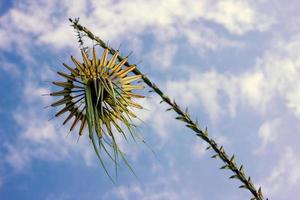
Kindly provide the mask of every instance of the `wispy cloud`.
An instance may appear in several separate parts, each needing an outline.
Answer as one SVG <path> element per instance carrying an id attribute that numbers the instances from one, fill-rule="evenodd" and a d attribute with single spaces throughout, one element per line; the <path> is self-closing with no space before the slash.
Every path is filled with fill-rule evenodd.
<path id="1" fill-rule="evenodd" d="M 113 190 L 108 192 L 104 195 L 103 199 L 111 199 L 111 198 L 127 200 L 131 199 L 152 200 L 176 200 L 183 199 L 202 200 L 201 196 L 197 192 L 191 191 L 188 188 L 180 186 L 180 180 L 178 176 L 174 175 L 171 177 L 164 177 L 158 178 L 150 184 L 144 187 L 139 184 L 132 184 L 128 186 L 120 186 Z M 174 187 L 178 188 L 175 191 Z"/>
<path id="2" fill-rule="evenodd" d="M 266 145 L 269 143 L 276 141 L 279 133 L 278 130 L 280 129 L 281 125 L 281 119 L 279 118 L 275 118 L 277 119 L 269 120 L 267 121 L 262 124 L 259 129 L 258 132 L 259 137 L 260 137 L 264 147 Z"/>
<path id="3" fill-rule="evenodd" d="M 223 73 L 219 73 L 214 70 L 199 72 L 191 70 L 188 78 L 174 81 L 167 81 L 168 92 L 185 104 L 190 105 L 202 105 L 211 117 L 212 121 L 214 121 L 224 114 L 233 116 L 236 111 L 237 107 L 244 106 L 252 108 L 263 115 L 274 112 L 274 106 L 276 110 L 276 105 L 282 105 L 290 112 L 298 116 L 299 114 L 299 79 L 300 75 L 299 66 L 300 57 L 293 52 L 299 51 L 300 46 L 298 40 L 298 36 L 294 36 L 290 41 L 280 40 L 273 44 L 273 48 L 260 57 L 252 68 L 246 70 L 239 74 Z M 184 90 L 184 95 L 181 94 Z"/>
<path id="4" fill-rule="evenodd" d="M 120 37 L 124 39 L 146 32 L 157 35 L 157 39 L 164 37 L 169 39 L 177 36 L 177 28 L 185 36 L 194 42 L 197 37 L 197 41 L 206 45 L 203 47 L 216 48 L 217 43 L 224 44 L 235 44 L 228 39 L 224 38 L 220 40 L 215 35 L 214 31 L 207 28 L 200 23 L 200 27 L 196 24 L 193 25 L 193 29 L 204 33 L 197 36 L 191 30 L 191 28 L 180 29 L 180 27 L 190 27 L 191 23 L 199 19 L 206 20 L 211 20 L 223 26 L 231 32 L 235 34 L 242 34 L 252 30 L 266 30 L 270 23 L 268 20 L 262 21 L 261 14 L 254 9 L 256 8 L 245 1 L 225 1 L 212 2 L 208 1 L 197 2 L 176 0 L 171 2 L 150 1 L 110 2 L 112 1 L 78 1 L 74 2 L 64 1 L 54 1 L 44 2 L 36 0 L 32 1 L 19 2 L 16 6 L 1 17 L 2 30 L 0 34 L 7 37 L 0 37 L 6 39 L 1 42 L 3 48 L 15 42 L 19 43 L 27 38 L 31 38 L 33 43 L 42 45 L 49 44 L 56 48 L 69 47 L 73 47 L 73 40 L 70 36 L 72 31 L 68 25 L 67 17 L 74 17 L 78 16 L 82 18 L 83 22 L 97 32 L 100 31 L 102 37 L 106 40 L 115 40 Z"/>
<path id="5" fill-rule="evenodd" d="M 150 63 L 157 69 L 162 70 L 172 67 L 171 65 L 175 62 L 173 60 L 178 50 L 178 46 L 174 44 L 170 44 L 168 43 L 166 44 L 157 44 L 153 50 L 145 56 L 148 62 L 149 63 Z"/>
<path id="6" fill-rule="evenodd" d="M 272 18 L 267 18 L 263 14 L 258 12 L 255 7 L 257 5 L 249 3 L 248 1 L 242 0 L 238 1 L 231 0 L 227 1 L 220 1 L 212 3 L 208 1 L 209 2 L 207 7 L 209 11 L 205 15 L 206 18 L 214 21 L 222 25 L 226 28 L 231 32 L 235 34 L 242 34 L 246 32 L 254 30 L 263 31 L 267 30 L 272 23 Z"/>
<path id="7" fill-rule="evenodd" d="M 86 137 L 84 137 L 76 144 L 76 137 L 73 132 L 68 138 L 66 137 L 68 132 L 65 128 L 58 129 L 62 125 L 57 121 L 48 121 L 49 117 L 43 108 L 50 103 L 50 99 L 48 97 L 44 97 L 41 95 L 49 93 L 49 90 L 36 84 L 34 77 L 37 78 L 41 78 L 40 75 L 35 76 L 40 73 L 36 71 L 36 74 L 31 74 L 34 72 L 26 71 L 28 79 L 24 84 L 23 92 L 22 96 L 24 101 L 19 105 L 17 107 L 13 115 L 16 121 L 16 124 L 19 128 L 19 132 L 14 143 L 6 143 L 5 147 L 8 153 L 4 156 L 6 162 L 12 166 L 17 170 L 20 171 L 29 166 L 34 159 L 50 160 L 55 161 L 59 161 L 69 157 L 73 154 L 81 156 L 85 159 L 87 165 L 93 165 L 94 158 L 92 150 L 88 144 Z"/>
<path id="8" fill-rule="evenodd" d="M 231 80 L 226 78 L 227 77 L 214 71 L 208 71 L 203 73 L 199 73 L 191 71 L 187 80 L 179 79 L 172 81 L 167 81 L 166 85 L 168 93 L 183 104 L 186 105 L 202 105 L 205 109 L 209 115 L 212 120 L 213 121 L 217 120 L 224 112 L 224 103 L 221 109 L 221 104 L 222 100 L 221 100 L 219 95 L 221 91 L 226 90 L 223 83 Z"/>
<path id="9" fill-rule="evenodd" d="M 1 70 L 6 73 L 14 77 L 16 77 L 20 75 L 20 71 L 17 65 L 14 63 L 7 61 L 6 60 L 6 59 L 0 56 L 1 65 L 0 66 L 0 70 Z"/>
<path id="10" fill-rule="evenodd" d="M 198 158 L 202 158 L 205 154 L 207 152 L 206 147 L 207 149 L 207 145 L 203 142 L 200 143 L 197 141 L 198 142 L 194 144 L 192 150 L 193 155 Z"/>
<path id="11" fill-rule="evenodd" d="M 300 185 L 300 161 L 298 155 L 297 157 L 298 152 L 296 152 L 294 148 L 289 147 L 285 147 L 282 152 L 280 159 L 279 159 L 277 164 L 273 167 L 266 179 L 263 185 L 267 193 L 270 198 L 278 198 L 278 199 L 291 197 L 291 198 L 296 194 L 292 191 L 296 191 L 297 189 Z M 283 190 L 284 187 L 284 192 Z"/>

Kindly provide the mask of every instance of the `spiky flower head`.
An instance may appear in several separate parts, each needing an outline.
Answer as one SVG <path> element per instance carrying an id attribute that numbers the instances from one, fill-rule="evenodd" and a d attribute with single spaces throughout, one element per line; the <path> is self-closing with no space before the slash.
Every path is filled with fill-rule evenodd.
<path id="1" fill-rule="evenodd" d="M 73 67 L 63 63 L 64 67 L 68 70 L 68 73 L 60 72 L 56 73 L 66 80 L 63 82 L 53 82 L 54 85 L 63 88 L 59 91 L 50 93 L 51 96 L 59 96 L 62 98 L 51 104 L 52 107 L 63 106 L 55 115 L 57 117 L 69 111 L 69 114 L 63 122 L 64 126 L 69 120 L 73 119 L 70 129 L 71 132 L 77 124 L 80 124 L 79 131 L 79 136 L 83 135 L 86 126 L 87 124 L 89 136 L 93 144 L 95 150 L 102 164 L 101 156 L 98 149 L 103 149 L 115 163 L 119 152 L 123 156 L 115 140 L 115 134 L 122 134 L 126 139 L 126 135 L 123 129 L 127 127 L 132 136 L 133 127 L 132 118 L 136 117 L 131 108 L 135 108 L 142 109 L 142 106 L 135 102 L 133 98 L 142 98 L 145 97 L 133 91 L 144 88 L 144 85 L 139 85 L 137 81 L 141 78 L 141 75 L 128 75 L 135 69 L 135 65 L 127 67 L 123 66 L 127 61 L 127 57 L 117 63 L 119 52 L 117 51 L 108 59 L 109 50 L 105 48 L 100 59 L 97 56 L 96 48 L 93 47 L 91 60 L 86 50 L 81 51 L 83 63 L 71 55 L 71 59 L 74 64 Z M 106 148 L 107 144 L 112 147 L 114 156 L 110 154 Z M 99 146 L 96 145 L 94 135 L 98 137 Z"/>

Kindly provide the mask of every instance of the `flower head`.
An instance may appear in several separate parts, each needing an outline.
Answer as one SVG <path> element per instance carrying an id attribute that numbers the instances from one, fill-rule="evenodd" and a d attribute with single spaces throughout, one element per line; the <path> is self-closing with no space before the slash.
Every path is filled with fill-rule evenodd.
<path id="1" fill-rule="evenodd" d="M 141 79 L 141 75 L 128 75 L 135 69 L 135 65 L 125 67 L 124 65 L 127 61 L 127 57 L 117 63 L 119 52 L 117 51 L 108 59 L 109 50 L 105 48 L 99 60 L 94 46 L 92 52 L 92 58 L 90 59 L 88 54 L 83 50 L 81 51 L 83 63 L 72 56 L 70 57 L 75 66 L 73 67 L 63 63 L 64 67 L 68 70 L 68 73 L 60 72 L 56 73 L 66 80 L 63 82 L 53 82 L 54 85 L 63 88 L 59 91 L 50 93 L 51 96 L 60 96 L 60 99 L 51 104 L 52 107 L 63 106 L 55 115 L 57 117 L 69 111 L 69 114 L 64 121 L 63 126 L 72 119 L 72 123 L 70 127 L 71 132 L 77 124 L 80 124 L 79 131 L 79 136 L 83 135 L 86 125 L 87 125 L 90 138 L 98 157 L 101 159 L 98 149 L 103 148 L 108 155 L 115 161 L 118 153 L 122 153 L 119 149 L 115 139 L 115 134 L 120 132 L 126 139 L 126 135 L 123 129 L 125 125 L 133 137 L 132 130 L 134 126 L 131 119 L 136 117 L 131 108 L 135 108 L 142 109 L 142 106 L 134 101 L 135 98 L 143 98 L 143 96 L 134 92 L 135 90 L 145 88 L 137 83 L 137 80 Z M 111 154 L 106 149 L 105 145 L 109 145 L 114 151 L 114 156 L 109 155 Z M 99 147 L 97 147 L 93 136 L 96 135 L 99 141 Z"/>

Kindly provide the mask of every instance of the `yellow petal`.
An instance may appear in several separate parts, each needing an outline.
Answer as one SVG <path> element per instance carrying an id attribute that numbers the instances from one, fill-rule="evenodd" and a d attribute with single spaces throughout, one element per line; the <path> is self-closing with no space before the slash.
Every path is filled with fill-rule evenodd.
<path id="1" fill-rule="evenodd" d="M 143 108 L 141 105 L 132 101 L 127 101 L 128 104 L 132 107 L 133 107 L 141 109 Z"/>
<path id="2" fill-rule="evenodd" d="M 54 82 L 56 81 L 52 82 L 53 85 L 54 83 L 54 85 L 66 88 L 71 88 L 69 89 L 73 88 L 73 83 L 71 82 Z"/>
<path id="3" fill-rule="evenodd" d="M 99 65 L 99 61 L 97 57 L 97 54 L 96 49 L 97 48 L 93 47 L 93 66 L 96 67 Z"/>
<path id="4" fill-rule="evenodd" d="M 101 57 L 100 62 L 100 67 L 102 67 L 106 65 L 107 63 L 107 56 L 109 51 L 107 50 L 109 49 L 105 49 Z"/>
<path id="5" fill-rule="evenodd" d="M 73 75 L 78 76 L 79 76 L 78 70 L 77 72 L 76 69 L 74 69 L 66 64 L 64 63 L 63 62 L 63 66 L 67 68 Z"/>
<path id="6" fill-rule="evenodd" d="M 79 71 L 83 73 L 81 74 L 87 74 L 85 72 L 85 68 L 75 57 L 71 56 L 71 58 L 74 63 Z"/>
<path id="7" fill-rule="evenodd" d="M 118 72 L 115 76 L 119 78 L 123 78 L 125 76 L 130 72 L 136 68 L 136 66 L 131 66 L 127 68 Z"/>
<path id="8" fill-rule="evenodd" d="M 117 50 L 114 55 L 112 57 L 107 65 L 107 68 L 112 68 L 115 64 L 116 61 L 119 54 L 119 53 Z"/>
<path id="9" fill-rule="evenodd" d="M 88 57 L 87 53 L 83 50 L 81 51 L 84 62 L 86 66 L 86 67 L 90 67 L 91 66 L 91 62 Z"/>
<path id="10" fill-rule="evenodd" d="M 54 92 L 50 93 L 50 96 L 61 96 L 70 95 L 71 91 L 72 90 L 61 90 L 63 91 Z"/>
<path id="11" fill-rule="evenodd" d="M 128 97 L 140 98 L 144 98 L 144 96 L 142 95 L 137 94 L 129 92 L 127 92 L 122 95 Z"/>
<path id="12" fill-rule="evenodd" d="M 142 75 L 135 75 L 133 76 L 129 76 L 122 79 L 122 83 L 125 84 L 127 84 L 131 82 L 136 81 L 136 80 L 141 79 Z"/>
<path id="13" fill-rule="evenodd" d="M 57 74 L 65 78 L 70 81 L 76 81 L 76 78 L 74 76 L 66 74 L 62 72 L 57 72 Z"/>
<path id="14" fill-rule="evenodd" d="M 124 92 L 138 89 L 142 89 L 145 87 L 142 85 L 123 85 L 122 89 L 123 87 L 123 91 L 126 91 Z"/>
<path id="15" fill-rule="evenodd" d="M 118 72 L 121 68 L 127 61 L 129 59 L 125 58 L 124 59 L 112 68 L 112 73 Z"/>
<path id="16" fill-rule="evenodd" d="M 73 97 L 72 97 L 68 95 L 69 96 L 65 96 L 64 98 L 57 101 L 51 104 L 52 107 L 58 106 L 64 104 L 69 103 L 67 102 L 71 102 L 71 101 Z"/>

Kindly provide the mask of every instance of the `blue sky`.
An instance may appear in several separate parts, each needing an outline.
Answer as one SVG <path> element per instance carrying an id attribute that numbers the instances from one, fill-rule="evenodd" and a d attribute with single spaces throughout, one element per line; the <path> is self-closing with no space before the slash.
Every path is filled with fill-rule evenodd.
<path id="1" fill-rule="evenodd" d="M 130 1 L 84 0 L 72 1 L 62 0 L 42 1 L 38 0 L 8 1 L 0 0 L 0 7 L 0 110 L 0 199 L 39 199 L 43 200 L 96 199 L 124 200 L 131 199 L 154 200 L 208 199 L 215 200 L 231 200 L 250 199 L 249 191 L 238 189 L 239 182 L 228 179 L 230 172 L 217 169 L 223 165 L 219 160 L 211 159 L 212 152 L 205 151 L 206 145 L 181 123 L 175 120 L 173 113 L 164 111 L 168 106 L 159 104 L 160 100 L 153 92 L 140 102 L 147 110 L 137 112 L 144 122 L 137 125 L 151 149 L 140 143 L 122 141 L 121 145 L 139 178 L 135 178 L 123 164 L 119 171 L 117 184 L 113 185 L 101 168 L 86 135 L 77 142 L 77 132 L 67 135 L 69 127 L 61 127 L 63 118 L 48 121 L 56 110 L 43 108 L 55 100 L 41 95 L 54 89 L 48 81 L 58 80 L 54 71 L 63 70 L 61 61 L 70 63 L 70 55 L 80 56 L 75 34 L 69 24 L 68 18 L 80 17 L 82 23 L 115 48 L 120 47 L 121 55 L 133 54 L 129 59 L 131 63 L 139 63 L 139 69 L 145 73 L 182 107 L 188 106 L 193 118 L 197 119 L 202 127 L 208 127 L 209 133 L 231 154 L 236 154 L 238 164 L 243 164 L 247 173 L 257 186 L 261 186 L 265 195 L 273 200 L 300 199 L 300 156 L 299 141 L 300 125 L 300 28 L 299 1 L 292 0 L 287 3 L 279 0 L 219 0 L 186 1 L 180 0 L 152 1 L 134 0 Z M 114 166 L 107 161 L 109 169 Z"/>

